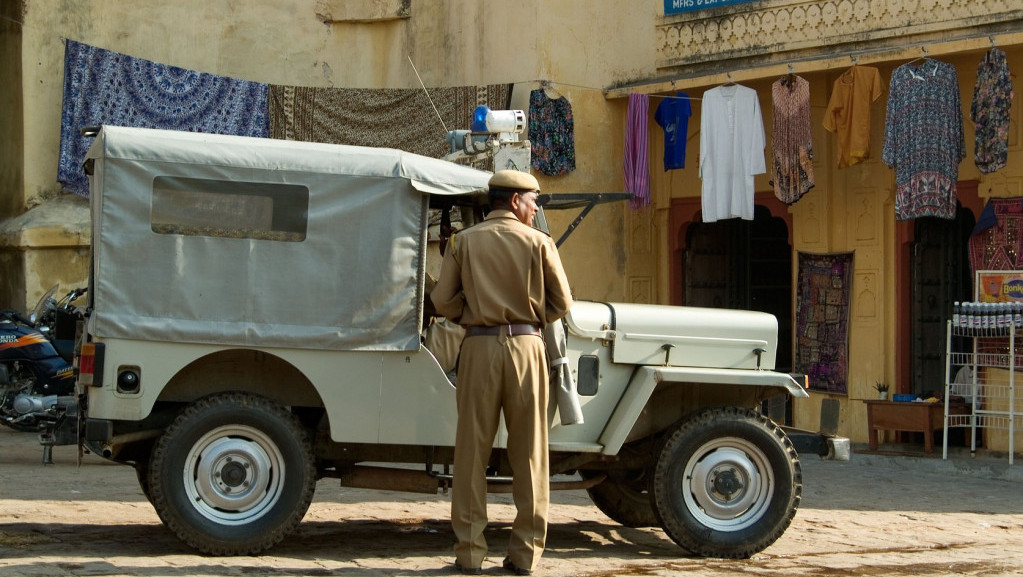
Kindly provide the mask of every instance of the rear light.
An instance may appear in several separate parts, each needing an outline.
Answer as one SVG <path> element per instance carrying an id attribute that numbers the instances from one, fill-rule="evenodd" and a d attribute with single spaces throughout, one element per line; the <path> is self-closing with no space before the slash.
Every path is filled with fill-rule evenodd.
<path id="1" fill-rule="evenodd" d="M 103 382 L 104 346 L 102 343 L 93 343 L 89 342 L 81 345 L 78 361 L 78 384 L 85 386 L 102 386 Z"/>

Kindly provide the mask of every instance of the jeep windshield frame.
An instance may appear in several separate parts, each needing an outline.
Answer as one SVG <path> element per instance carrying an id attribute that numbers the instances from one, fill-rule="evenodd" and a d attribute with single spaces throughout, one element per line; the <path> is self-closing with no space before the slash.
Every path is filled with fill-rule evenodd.
<path id="1" fill-rule="evenodd" d="M 563 210 L 582 209 L 558 239 L 555 244 L 560 248 L 585 218 L 597 205 L 628 200 L 634 197 L 629 193 L 603 193 L 542 193 L 538 196 L 537 203 L 540 208 L 536 214 L 533 226 L 537 229 L 552 235 L 544 210 Z M 430 203 L 431 209 L 448 210 L 456 208 L 472 208 L 476 221 L 482 220 L 487 211 L 487 198 L 485 192 L 466 195 L 432 197 Z"/>

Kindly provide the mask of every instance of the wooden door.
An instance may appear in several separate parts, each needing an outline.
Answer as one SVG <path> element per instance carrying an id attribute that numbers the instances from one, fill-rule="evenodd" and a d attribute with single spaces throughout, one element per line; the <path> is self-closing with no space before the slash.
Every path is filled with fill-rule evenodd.
<path id="1" fill-rule="evenodd" d="M 910 333 L 911 347 L 910 370 L 910 393 L 918 395 L 941 392 L 945 377 L 946 322 L 950 317 L 954 301 L 972 301 L 972 285 L 968 251 L 968 241 L 975 223 L 972 212 L 959 208 L 954 220 L 934 218 L 919 218 L 914 221 L 914 240 L 910 254 L 911 264 Z"/>

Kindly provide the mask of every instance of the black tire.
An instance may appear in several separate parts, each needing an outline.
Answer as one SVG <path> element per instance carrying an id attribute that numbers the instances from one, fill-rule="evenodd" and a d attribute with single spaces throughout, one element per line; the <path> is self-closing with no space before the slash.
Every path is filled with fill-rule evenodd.
<path id="1" fill-rule="evenodd" d="M 606 480 L 595 486 L 588 488 L 587 491 L 594 505 L 609 518 L 625 527 L 638 528 L 659 526 L 660 522 L 654 509 L 648 489 L 649 475 L 644 470 L 628 470 L 624 471 L 608 471 Z M 589 479 L 604 472 L 596 471 L 579 471 L 583 479 Z"/>
<path id="2" fill-rule="evenodd" d="M 164 524 L 188 545 L 204 553 L 215 555 L 245 555 L 259 553 L 280 542 L 303 519 L 312 499 L 316 478 L 309 435 L 292 413 L 263 397 L 242 393 L 224 393 L 200 399 L 182 412 L 158 439 L 150 461 L 149 478 L 151 501 Z"/>
<path id="3" fill-rule="evenodd" d="M 661 444 L 656 459 L 651 487 L 653 505 L 665 532 L 682 548 L 700 557 L 747 558 L 771 545 L 788 527 L 799 505 L 802 489 L 801 467 L 793 445 L 781 429 L 765 417 L 751 410 L 734 407 L 721 407 L 702 411 L 680 422 Z"/>
<path id="4" fill-rule="evenodd" d="M 152 503 L 149 478 L 149 466 L 145 463 L 140 463 L 135 465 L 134 466 L 138 483 L 143 494 L 150 503 Z"/>

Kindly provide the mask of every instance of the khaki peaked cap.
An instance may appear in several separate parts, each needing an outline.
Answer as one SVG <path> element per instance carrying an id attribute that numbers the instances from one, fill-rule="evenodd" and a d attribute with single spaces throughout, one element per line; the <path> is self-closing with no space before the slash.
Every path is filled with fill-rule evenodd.
<path id="1" fill-rule="evenodd" d="M 499 170 L 493 174 L 488 183 L 488 187 L 514 191 L 538 191 L 540 187 L 536 178 L 528 173 L 516 170 Z"/>

